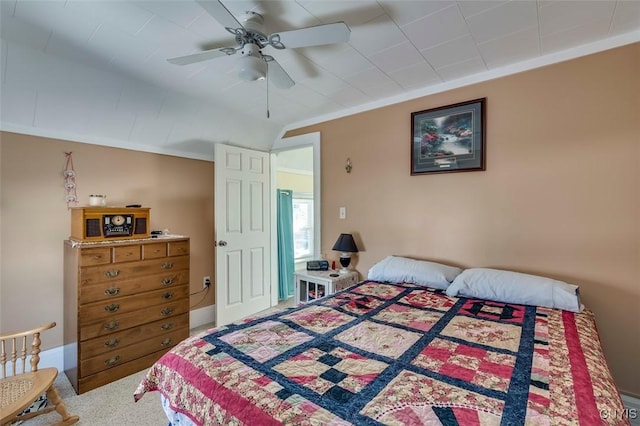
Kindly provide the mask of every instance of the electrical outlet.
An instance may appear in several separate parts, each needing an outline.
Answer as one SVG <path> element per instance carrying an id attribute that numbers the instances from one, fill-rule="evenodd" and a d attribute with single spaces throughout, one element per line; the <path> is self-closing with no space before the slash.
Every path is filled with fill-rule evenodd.
<path id="1" fill-rule="evenodd" d="M 211 281 L 210 276 L 207 276 L 203 277 L 203 288 L 206 288 L 210 287 L 211 283 Z"/>

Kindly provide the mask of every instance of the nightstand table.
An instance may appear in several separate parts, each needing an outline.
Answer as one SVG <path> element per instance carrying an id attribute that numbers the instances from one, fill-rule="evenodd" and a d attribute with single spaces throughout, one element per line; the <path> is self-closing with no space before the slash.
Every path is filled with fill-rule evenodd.
<path id="1" fill-rule="evenodd" d="M 295 272 L 294 276 L 295 282 L 295 303 L 308 302 L 327 296 L 351 286 L 357 283 L 358 279 L 358 274 L 355 270 L 342 274 L 337 271 L 332 270 L 326 271 L 313 271 L 304 270 Z M 338 274 L 333 278 L 331 274 Z"/>

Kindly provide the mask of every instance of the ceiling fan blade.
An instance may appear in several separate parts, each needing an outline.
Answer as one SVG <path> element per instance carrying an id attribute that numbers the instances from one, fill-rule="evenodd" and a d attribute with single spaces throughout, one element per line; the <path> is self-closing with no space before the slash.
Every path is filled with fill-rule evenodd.
<path id="1" fill-rule="evenodd" d="M 167 61 L 173 64 L 180 65 L 186 65 L 195 63 L 219 57 L 227 56 L 231 55 L 235 53 L 236 49 L 232 48 L 216 48 L 197 53 L 179 57 L 167 59 Z"/>
<path id="2" fill-rule="evenodd" d="M 269 41 L 272 46 L 276 48 L 296 48 L 348 42 L 350 37 L 350 28 L 343 22 L 326 24 L 288 31 L 273 34 L 269 36 Z"/>
<path id="3" fill-rule="evenodd" d="M 281 89 L 288 89 L 295 85 L 295 83 L 293 80 L 277 61 L 271 56 L 265 55 L 264 58 L 266 60 L 268 67 L 268 79 L 277 87 Z"/>
<path id="4" fill-rule="evenodd" d="M 199 0 L 198 2 L 205 10 L 208 13 L 227 29 L 231 34 L 236 34 L 235 29 L 244 28 L 227 8 L 218 0 Z"/>

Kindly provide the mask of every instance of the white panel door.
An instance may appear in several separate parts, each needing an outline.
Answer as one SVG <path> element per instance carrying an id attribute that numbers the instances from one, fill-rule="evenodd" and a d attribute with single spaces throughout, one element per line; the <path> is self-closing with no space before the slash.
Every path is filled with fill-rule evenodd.
<path id="1" fill-rule="evenodd" d="M 269 154 L 262 152 L 221 144 L 215 144 L 215 215 L 216 237 L 216 326 L 225 325 L 270 307 L 271 284 L 270 279 L 270 207 L 269 203 L 270 173 Z"/>

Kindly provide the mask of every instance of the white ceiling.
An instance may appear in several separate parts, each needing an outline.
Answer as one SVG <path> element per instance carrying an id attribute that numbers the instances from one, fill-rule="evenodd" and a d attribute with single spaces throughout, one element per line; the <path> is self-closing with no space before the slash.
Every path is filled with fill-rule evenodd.
<path id="1" fill-rule="evenodd" d="M 640 41 L 640 1 L 528 1 L 438 1 L 362 0 L 354 1 L 302 0 L 292 1 L 223 0 L 223 4 L 237 16 L 249 10 L 264 14 L 267 34 L 342 20 L 352 29 L 348 44 L 281 50 L 265 47 L 264 53 L 274 56 L 297 84 L 289 90 L 279 90 L 263 81 L 247 82 L 239 79 L 234 68 L 237 55 L 185 66 L 170 65 L 165 59 L 216 47 L 235 46 L 234 38 L 195 1 L 0 0 L 1 66 L 0 118 L 3 130 L 210 160 L 217 141 L 268 150 L 286 129 L 456 87 L 622 45 Z M 267 119 L 267 98 L 270 115 Z"/>
<path id="2" fill-rule="evenodd" d="M 312 145 L 305 147 L 293 149 L 289 149 L 277 153 L 277 168 L 281 171 L 300 174 L 313 174 L 313 162 L 314 158 Z"/>

